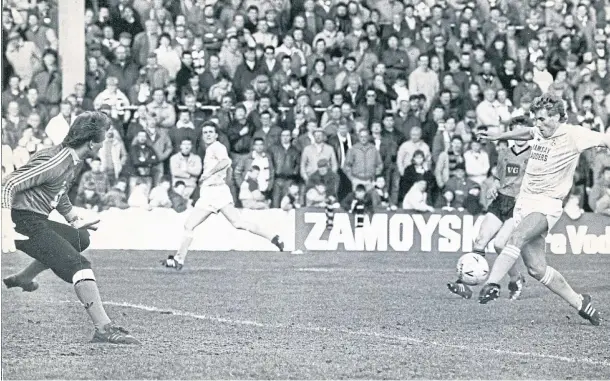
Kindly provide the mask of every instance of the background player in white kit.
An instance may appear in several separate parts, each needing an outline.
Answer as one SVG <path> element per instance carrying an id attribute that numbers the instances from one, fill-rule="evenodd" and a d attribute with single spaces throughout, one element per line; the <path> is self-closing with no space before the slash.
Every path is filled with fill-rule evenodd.
<path id="1" fill-rule="evenodd" d="M 532 150 L 514 211 L 515 228 L 502 252 L 493 265 L 489 278 L 480 293 L 479 302 L 484 304 L 499 297 L 500 291 L 499 282 L 522 254 L 529 274 L 565 300 L 578 311 L 580 316 L 588 320 L 594 325 L 599 325 L 601 321 L 600 313 L 593 308 L 590 295 L 576 293 L 559 272 L 546 264 L 545 254 L 545 237 L 561 216 L 563 200 L 567 197 L 573 184 L 573 179 L 580 153 L 587 149 L 598 146 L 610 147 L 610 136 L 578 126 L 565 124 L 566 114 L 564 100 L 550 95 L 546 94 L 535 99 L 531 107 L 531 112 L 535 114 L 535 127 L 515 130 L 503 134 L 493 135 L 482 132 L 479 136 L 491 140 L 505 139 L 524 140 L 534 139 Z"/>
<path id="2" fill-rule="evenodd" d="M 227 172 L 232 165 L 226 147 L 218 141 L 217 127 L 213 122 L 205 123 L 202 129 L 202 137 L 206 147 L 205 156 L 203 162 L 203 172 L 199 180 L 200 188 L 200 196 L 184 225 L 185 231 L 181 246 L 175 255 L 171 255 L 161 263 L 165 266 L 180 270 L 183 266 L 189 248 L 194 236 L 194 229 L 202 223 L 213 213 L 222 213 L 233 226 L 238 229 L 243 229 L 268 239 L 283 252 L 284 244 L 278 235 L 270 235 L 262 231 L 259 226 L 242 218 L 241 214 L 233 203 L 233 199 L 230 189 L 226 183 Z"/>
<path id="3" fill-rule="evenodd" d="M 524 175 L 531 148 L 527 141 L 516 141 L 514 146 L 504 151 L 500 152 L 496 169 L 496 176 L 493 187 L 489 191 L 488 198 L 492 200 L 483 219 L 479 233 L 474 241 L 473 252 L 485 256 L 485 249 L 493 238 L 494 240 L 494 248 L 498 254 L 502 251 L 514 227 L 513 212 L 517 197 Z M 510 279 L 508 286 L 510 292 L 509 299 L 514 300 L 519 297 L 523 289 L 525 280 L 515 264 L 508 272 Z M 450 282 L 446 285 L 450 291 L 466 299 L 470 299 L 473 293 L 471 288 L 459 280 L 455 282 Z M 524 117 L 517 117 L 510 122 L 511 129 L 520 128 L 531 125 L 531 120 Z"/>

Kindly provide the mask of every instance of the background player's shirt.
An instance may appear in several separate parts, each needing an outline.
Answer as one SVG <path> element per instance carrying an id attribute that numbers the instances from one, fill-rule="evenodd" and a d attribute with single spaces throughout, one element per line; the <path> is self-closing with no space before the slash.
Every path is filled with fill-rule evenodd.
<path id="1" fill-rule="evenodd" d="M 206 177 L 219 162 L 226 159 L 230 159 L 226 147 L 220 142 L 216 141 L 206 148 L 205 155 L 203 162 L 203 171 L 202 178 Z M 227 169 L 218 172 L 213 175 L 212 176 L 201 181 L 200 186 L 213 186 L 226 184 Z"/>
<path id="2" fill-rule="evenodd" d="M 534 138 L 532 145 L 532 151 L 527 166 L 521 189 L 522 194 L 541 195 L 556 199 L 562 200 L 568 195 L 573 184 L 573 179 L 580 153 L 587 149 L 603 144 L 604 135 L 580 126 L 565 124 L 561 124 L 553 135 L 547 139 L 542 136 L 538 128 L 532 128 L 532 134 Z"/>
<path id="3" fill-rule="evenodd" d="M 497 174 L 500 185 L 498 192 L 511 197 L 517 197 L 520 190 L 528 160 L 532 150 L 531 146 L 521 147 L 514 146 L 499 153 L 497 168 Z"/>
<path id="4" fill-rule="evenodd" d="M 3 185 L 1 193 L 1 207 L 3 208 L 29 211 L 45 215 L 49 214 L 55 208 L 64 216 L 72 210 L 72 205 L 67 196 L 67 192 L 71 187 L 80 164 L 77 156 L 73 149 L 63 147 L 60 145 L 39 151 L 33 155 L 27 164 L 6 176 L 3 180 Z"/>

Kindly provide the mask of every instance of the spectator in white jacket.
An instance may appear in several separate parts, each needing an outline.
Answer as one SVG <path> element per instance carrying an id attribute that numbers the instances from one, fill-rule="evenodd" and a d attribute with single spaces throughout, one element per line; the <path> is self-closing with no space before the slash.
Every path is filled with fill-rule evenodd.
<path id="1" fill-rule="evenodd" d="M 434 208 L 427 204 L 427 195 L 426 190 L 427 184 L 425 180 L 421 180 L 416 182 L 415 182 L 411 188 L 405 196 L 402 205 L 404 210 L 409 210 L 423 212 L 433 212 Z"/>
<path id="2" fill-rule="evenodd" d="M 470 149 L 464 153 L 464 159 L 467 176 L 473 181 L 480 185 L 484 182 L 490 169 L 490 161 L 487 152 L 483 151 L 480 142 L 473 139 L 470 146 Z"/>
<path id="3" fill-rule="evenodd" d="M 184 194 L 185 198 L 189 198 L 195 189 L 197 184 L 197 180 L 202 172 L 202 158 L 196 154 L 192 153 L 193 143 L 188 137 L 182 140 L 179 152 L 170 157 L 170 170 L 172 177 L 172 184 L 174 187 L 179 180 L 185 183 L 185 190 Z"/>
<path id="4" fill-rule="evenodd" d="M 65 137 L 68 133 L 72 120 L 77 116 L 73 114 L 73 108 L 71 102 L 65 101 L 60 104 L 60 113 L 54 117 L 50 119 L 50 120 L 45 129 L 47 135 L 52 141 L 54 145 L 58 145 L 62 143 Z"/>

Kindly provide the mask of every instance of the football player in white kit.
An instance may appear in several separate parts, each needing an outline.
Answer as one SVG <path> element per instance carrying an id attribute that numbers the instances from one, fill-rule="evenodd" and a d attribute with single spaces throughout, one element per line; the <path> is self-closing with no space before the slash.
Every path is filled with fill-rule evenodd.
<path id="1" fill-rule="evenodd" d="M 258 225 L 243 218 L 239 210 L 235 207 L 230 189 L 226 183 L 227 172 L 232 162 L 224 145 L 217 141 L 218 136 L 216 123 L 208 122 L 202 127 L 202 138 L 207 147 L 203 163 L 203 172 L 199 180 L 200 190 L 200 196 L 191 212 L 184 226 L 185 231 L 182 243 L 175 255 L 170 255 L 167 259 L 162 261 L 162 266 L 174 268 L 178 270 L 182 269 L 189 248 L 193 240 L 195 228 L 205 221 L 211 214 L 222 213 L 225 217 L 235 228 L 245 230 L 268 239 L 282 252 L 285 245 L 278 235 L 267 234 Z"/>
<path id="2" fill-rule="evenodd" d="M 558 271 L 547 265 L 545 257 L 545 237 L 559 219 L 563 210 L 563 200 L 568 196 L 573 184 L 573 178 L 580 154 L 587 149 L 598 146 L 610 147 L 610 136 L 580 126 L 565 124 L 566 114 L 564 101 L 557 97 L 546 94 L 535 99 L 531 107 L 531 112 L 535 114 L 535 127 L 519 129 L 500 134 L 480 133 L 480 137 L 492 140 L 504 139 L 525 140 L 534 139 L 531 153 L 514 210 L 514 219 L 515 227 L 506 245 L 492 267 L 489 278 L 480 293 L 479 302 L 483 304 L 498 298 L 500 294 L 499 283 L 521 255 L 530 275 L 536 279 L 579 311 L 579 315 L 588 320 L 594 325 L 599 325 L 601 321 L 600 313 L 593 307 L 590 295 L 576 293 Z"/>

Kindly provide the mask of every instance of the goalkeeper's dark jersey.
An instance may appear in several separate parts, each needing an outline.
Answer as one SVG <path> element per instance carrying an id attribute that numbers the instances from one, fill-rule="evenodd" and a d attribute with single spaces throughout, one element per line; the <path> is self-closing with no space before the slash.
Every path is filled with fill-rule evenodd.
<path id="1" fill-rule="evenodd" d="M 499 153 L 497 168 L 497 174 L 500 185 L 498 192 L 511 197 L 516 197 L 519 193 L 522 181 L 525 173 L 525 169 L 531 152 L 531 148 L 529 145 L 525 147 L 521 147 L 514 146 Z"/>
<path id="2" fill-rule="evenodd" d="M 76 154 L 73 149 L 59 145 L 39 151 L 33 155 L 27 164 L 6 176 L 3 180 L 3 185 L 1 193 L 1 208 L 29 211 L 48 216 L 53 209 L 57 209 L 62 215 L 66 215 L 73 208 L 67 196 L 68 191 L 73 183 L 75 175 L 79 169 L 80 163 Z"/>

